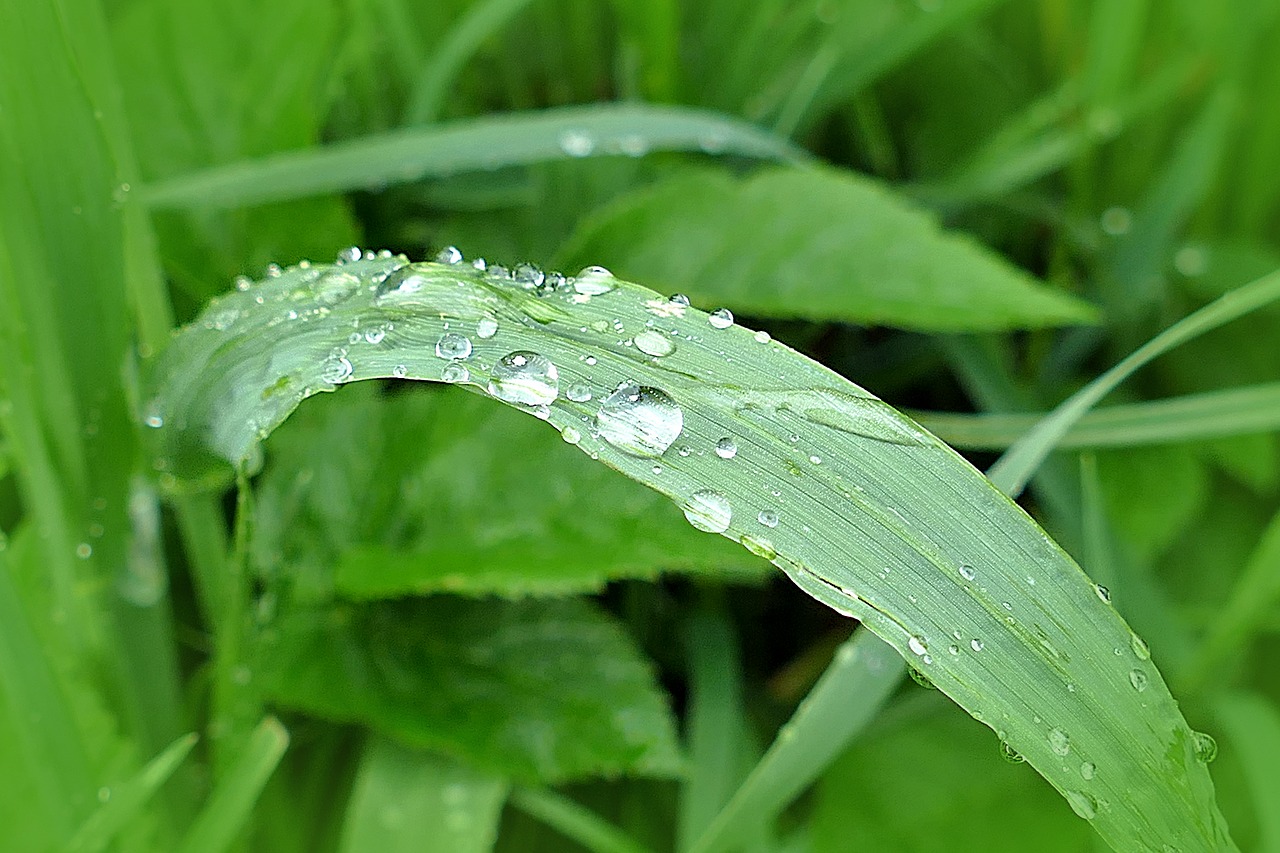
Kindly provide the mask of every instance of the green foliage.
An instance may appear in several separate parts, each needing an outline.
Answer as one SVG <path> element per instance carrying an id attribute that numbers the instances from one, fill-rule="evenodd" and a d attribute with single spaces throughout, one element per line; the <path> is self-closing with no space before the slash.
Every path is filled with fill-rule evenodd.
<path id="1" fill-rule="evenodd" d="M 1268 1 L 1002 4 L 999 0 L 231 0 L 208 8 L 172 0 L 0 0 L 0 850 L 1079 850 L 1100 843 L 1090 824 L 1120 850 L 1230 850 L 1207 772 L 1240 849 L 1279 851 L 1280 688 L 1273 664 L 1280 603 L 1280 15 Z M 612 294 L 533 296 L 500 277 L 432 266 L 432 298 L 392 305 L 366 294 L 319 310 L 302 259 L 359 244 L 431 259 L 446 244 L 490 261 L 604 265 L 665 296 L 621 283 Z M 626 378 L 663 388 L 684 408 L 682 436 L 659 458 L 629 456 L 594 434 L 603 398 Z M 516 349 L 555 357 L 561 387 L 547 424 L 485 398 L 490 370 Z M 368 381 L 304 402 L 350 361 L 351 378 L 441 379 L 443 322 L 473 339 L 462 387 Z M 1043 540 L 1041 530 L 933 439 L 902 442 L 914 428 L 847 376 L 990 470 L 1072 557 Z M 720 331 L 691 306 L 684 317 L 659 317 L 642 306 L 664 299 L 674 289 L 708 310 L 725 305 L 743 324 Z M 694 490 L 733 498 L 728 537 L 706 536 L 681 517 L 718 524 L 716 505 L 690 501 Z M 871 632 L 800 595 L 758 555 L 770 555 L 825 602 L 853 612 Z M 671 355 L 646 357 L 635 340 L 651 330 L 679 334 Z M 939 695 L 956 698 L 1026 756 L 1002 759 L 1000 741 Z M 947 650 L 952 631 L 976 624 L 982 653 Z M 941 693 L 900 685 L 904 656 Z M 364 281 L 395 255 L 343 265 Z M 711 449 L 731 432 L 739 452 L 732 460 Z M 476 322 L 491 315 L 502 331 L 480 338 Z M 777 528 L 755 519 L 779 499 Z"/>

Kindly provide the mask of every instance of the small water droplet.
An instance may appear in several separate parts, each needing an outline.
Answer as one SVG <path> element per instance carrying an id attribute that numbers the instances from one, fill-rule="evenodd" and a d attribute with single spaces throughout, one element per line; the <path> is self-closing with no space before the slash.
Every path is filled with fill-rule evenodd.
<path id="1" fill-rule="evenodd" d="M 617 286 L 616 280 L 609 270 L 601 266 L 588 266 L 580 271 L 573 278 L 573 288 L 578 294 L 588 296 L 599 296 L 614 290 Z"/>
<path id="2" fill-rule="evenodd" d="M 550 360 L 540 354 L 530 351 L 517 351 L 504 356 L 493 368 L 488 386 L 489 393 L 496 398 L 508 402 L 535 406 L 551 404 L 559 394 L 558 370 Z"/>
<path id="3" fill-rule="evenodd" d="M 1081 775 L 1084 780 L 1089 781 L 1094 780 L 1096 773 L 1096 764 L 1087 761 L 1081 764 L 1080 771 Z"/>
<path id="4" fill-rule="evenodd" d="M 394 377 L 399 378 L 403 378 L 407 376 L 408 371 L 406 365 L 403 364 L 399 364 L 394 367 L 392 372 Z"/>
<path id="5" fill-rule="evenodd" d="M 355 293 L 361 283 L 359 277 L 344 271 L 334 270 L 321 275 L 311 287 L 317 302 L 330 306 L 340 303 Z"/>
<path id="6" fill-rule="evenodd" d="M 276 263 L 269 263 L 265 270 L 266 277 L 271 278 L 277 278 L 281 276 L 283 271 L 280 265 Z"/>
<path id="7" fill-rule="evenodd" d="M 377 298 L 395 300 L 415 295 L 425 289 L 430 281 L 424 273 L 412 265 L 405 265 L 389 273 L 377 286 Z"/>
<path id="8" fill-rule="evenodd" d="M 1056 755 L 1065 757 L 1070 751 L 1070 739 L 1068 734 L 1060 728 L 1054 728 L 1048 730 L 1047 739 L 1051 749 Z"/>
<path id="9" fill-rule="evenodd" d="M 93 548 L 88 542 L 81 542 L 76 546 L 75 551 L 76 556 L 80 559 L 85 560 L 89 559 L 93 553 Z"/>
<path id="10" fill-rule="evenodd" d="M 436 261 L 443 264 L 454 265 L 461 263 L 464 260 L 462 252 L 455 246 L 445 246 L 436 256 Z"/>
<path id="11" fill-rule="evenodd" d="M 526 289 L 536 290 L 541 287 L 545 281 L 545 273 L 535 265 L 528 263 L 522 263 L 514 267 L 511 274 L 513 282 Z"/>
<path id="12" fill-rule="evenodd" d="M 247 275 L 237 275 L 234 280 L 235 289 L 242 292 L 249 290 L 252 286 L 252 281 Z"/>
<path id="13" fill-rule="evenodd" d="M 972 566 L 965 564 L 960 564 L 958 571 L 962 578 L 967 581 L 973 581 L 976 577 L 976 571 Z"/>
<path id="14" fill-rule="evenodd" d="M 339 264 L 349 263 L 361 260 L 363 256 L 363 251 L 357 246 L 350 246 L 339 251 L 335 260 Z"/>
<path id="15" fill-rule="evenodd" d="M 487 339 L 491 338 L 497 333 L 498 327 L 497 319 L 486 316 L 477 321 L 476 328 L 476 336 L 482 339 Z"/>
<path id="16" fill-rule="evenodd" d="M 927 647 L 921 637 L 912 634 L 908 641 L 908 646 L 911 652 L 919 656 L 924 656 L 927 652 Z"/>
<path id="17" fill-rule="evenodd" d="M 1000 745 L 1001 753 L 1003 758 L 1012 763 L 1022 763 L 1026 759 L 1006 741 L 1001 740 Z"/>
<path id="18" fill-rule="evenodd" d="M 590 401 L 593 395 L 591 389 L 587 384 L 579 382 L 571 385 L 566 392 L 566 396 L 570 401 L 582 403 Z"/>
<path id="19" fill-rule="evenodd" d="M 1087 820 L 1092 820 L 1096 815 L 1096 802 L 1093 797 L 1085 793 L 1078 791 L 1066 791 L 1064 795 L 1074 812 L 1079 816 Z"/>
<path id="20" fill-rule="evenodd" d="M 649 329 L 641 332 L 634 337 L 634 344 L 639 351 L 656 358 L 669 355 L 675 351 L 675 345 L 669 338 L 660 332 Z"/>
<path id="21" fill-rule="evenodd" d="M 435 346 L 435 354 L 440 358 L 451 360 L 463 360 L 469 357 L 472 351 L 472 342 L 466 336 L 452 332 L 446 332 L 438 340 Z"/>
<path id="22" fill-rule="evenodd" d="M 948 647 L 948 652 L 953 656 L 958 656 L 960 649 L 956 644 L 950 644 Z"/>
<path id="23" fill-rule="evenodd" d="M 478 271 L 486 271 L 488 265 L 484 257 L 476 257 L 471 263 L 473 268 Z"/>
<path id="24" fill-rule="evenodd" d="M 734 320 L 732 312 L 726 308 L 720 308 L 710 313 L 708 317 L 708 321 L 711 326 L 717 329 L 726 329 L 733 325 Z"/>
<path id="25" fill-rule="evenodd" d="M 579 430 L 570 425 L 566 425 L 561 430 L 561 436 L 564 441 L 571 445 L 577 445 L 581 438 L 581 434 Z"/>
<path id="26" fill-rule="evenodd" d="M 810 455 L 809 458 L 810 463 L 813 464 L 818 465 L 822 463 L 821 457 L 817 455 Z"/>
<path id="27" fill-rule="evenodd" d="M 1096 594 L 1099 599 L 1105 603 L 1110 603 L 1111 599 L 1110 591 L 1107 587 L 1097 583 L 1094 588 Z"/>
<path id="28" fill-rule="evenodd" d="M 1218 746 L 1215 739 L 1209 733 L 1192 731 L 1192 745 L 1197 760 L 1206 764 L 1212 762 L 1218 754 Z"/>
<path id="29" fill-rule="evenodd" d="M 732 516 L 732 509 L 727 496 L 713 490 L 700 490 L 693 493 L 685 503 L 683 509 L 686 518 L 695 529 L 712 533 L 721 533 L 728 529 Z"/>
<path id="30" fill-rule="evenodd" d="M 1135 634 L 1131 634 L 1131 647 L 1134 654 L 1139 660 L 1145 661 L 1150 659 L 1151 653 L 1148 644 L 1140 637 Z"/>
<path id="31" fill-rule="evenodd" d="M 567 129 L 559 135 L 559 144 L 562 151 L 569 156 L 577 158 L 589 156 L 595 150 L 595 139 L 587 132 L 580 129 Z"/>
<path id="32" fill-rule="evenodd" d="M 970 646 L 974 652 L 981 652 L 985 647 L 984 643 L 981 639 L 975 638 L 970 641 Z"/>
<path id="33" fill-rule="evenodd" d="M 1147 688 L 1149 680 L 1147 674 L 1141 669 L 1135 668 L 1129 672 L 1129 680 L 1133 688 L 1139 692 L 1143 692 Z"/>
<path id="34" fill-rule="evenodd" d="M 332 353 L 321 366 L 320 380 L 328 384 L 338 384 L 346 381 L 353 374 L 353 365 L 347 357 L 345 351 L 338 350 Z"/>
<path id="35" fill-rule="evenodd" d="M 772 339 L 768 331 L 758 330 L 753 335 L 755 341 L 759 343 L 767 343 Z"/>
<path id="36" fill-rule="evenodd" d="M 763 509 L 758 514 L 757 519 L 760 524 L 770 528 L 775 528 L 779 522 L 779 517 L 777 511 L 770 509 Z"/>
<path id="37" fill-rule="evenodd" d="M 687 295 L 680 293 L 675 293 L 668 296 L 668 301 L 673 304 L 682 307 L 689 307 L 691 303 L 689 298 Z"/>
<path id="38" fill-rule="evenodd" d="M 451 362 L 442 369 L 441 374 L 442 381 L 453 384 L 465 382 L 470 378 L 469 371 L 466 367 L 455 362 Z"/>
<path id="39" fill-rule="evenodd" d="M 715 447 L 715 452 L 717 456 L 723 459 L 731 459 L 735 457 L 738 451 L 737 443 L 731 437 L 725 436 L 718 440 Z"/>
<path id="40" fill-rule="evenodd" d="M 641 457 L 656 457 L 662 455 L 680 434 L 683 428 L 683 412 L 671 397 L 662 389 L 625 382 L 603 401 L 595 419 L 602 439 L 625 453 Z"/>

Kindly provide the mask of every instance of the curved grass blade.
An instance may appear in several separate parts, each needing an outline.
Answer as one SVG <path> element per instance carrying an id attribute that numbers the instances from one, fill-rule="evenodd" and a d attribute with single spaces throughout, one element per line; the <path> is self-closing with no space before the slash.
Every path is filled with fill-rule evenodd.
<path id="1" fill-rule="evenodd" d="M 1233 850 L 1191 731 L 1141 642 L 1079 568 L 1029 517 L 946 445 L 858 386 L 760 333 L 736 326 L 726 312 L 705 313 L 594 268 L 569 279 L 530 268 L 478 270 L 446 251 L 446 263 L 419 263 L 350 250 L 339 265 L 300 266 L 216 300 L 150 367 L 144 419 L 154 442 L 154 465 L 168 486 L 195 485 L 257 463 L 260 442 L 306 397 L 355 380 L 391 377 L 443 381 L 493 397 L 548 421 L 582 451 L 676 501 L 696 528 L 724 535 L 779 566 L 807 593 L 870 628 L 1035 767 L 1118 850 Z"/>
<path id="2" fill-rule="evenodd" d="M 239 161 L 164 180 L 141 189 L 143 199 L 153 209 L 239 207 L 347 191 L 377 189 L 393 184 L 582 156 L 620 154 L 637 151 L 701 151 L 798 162 L 809 158 L 802 150 L 740 119 L 708 111 L 675 106 L 600 104 L 467 119 L 428 127 L 404 129 L 336 143 L 328 146 L 276 154 L 256 160 Z"/>

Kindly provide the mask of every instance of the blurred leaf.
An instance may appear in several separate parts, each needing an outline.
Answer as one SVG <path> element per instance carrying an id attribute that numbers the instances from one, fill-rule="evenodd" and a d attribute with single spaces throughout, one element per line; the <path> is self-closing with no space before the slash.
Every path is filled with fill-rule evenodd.
<path id="1" fill-rule="evenodd" d="M 1103 497 L 1114 531 L 1143 557 L 1156 557 L 1201 510 L 1209 497 L 1208 475 L 1204 465 L 1192 448 L 1165 446 L 1102 452 L 1098 456 Z"/>
<path id="2" fill-rule="evenodd" d="M 927 714 L 897 719 L 860 739 L 824 774 L 813 822 L 812 841 L 814 853 L 838 853 L 849 850 L 891 850 L 897 853 L 931 853 L 944 849 L 952 853 L 1020 853 L 1027 850 L 1073 853 L 1090 848 L 1089 832 L 1065 804 L 1025 766 L 1003 759 L 999 743 L 950 709 L 934 705 Z M 1089 759 L 1073 753 L 1059 759 L 1079 776 Z"/>
<path id="3" fill-rule="evenodd" d="M 768 169 L 741 180 L 707 170 L 667 180 L 619 200 L 589 219 L 562 254 L 572 263 L 602 263 L 623 275 L 688 293 L 704 304 L 723 303 L 752 315 L 833 320 L 931 330 L 989 330 L 1089 322 L 1095 315 L 1087 304 L 1040 284 L 963 235 L 944 233 L 933 219 L 877 183 L 852 173 L 828 169 Z"/>
<path id="4" fill-rule="evenodd" d="M 760 578 L 764 566 L 722 540 L 702 536 L 681 522 L 678 511 L 661 496 L 591 462 L 533 420 L 448 389 L 422 389 L 383 397 L 375 387 L 353 387 L 303 411 L 272 438 L 271 465 L 259 482 L 255 544 L 259 565 L 269 574 L 286 573 L 309 600 L 325 598 L 335 590 L 343 597 L 365 599 L 437 591 L 479 595 L 559 594 L 601 589 L 607 581 L 622 577 L 656 578 L 663 571 L 687 571 L 747 579 Z M 335 453 L 334 448 L 360 447 L 360 453 Z"/>
<path id="5" fill-rule="evenodd" d="M 374 738 L 365 746 L 363 760 L 347 812 L 340 849 L 352 853 L 371 851 L 392 853 L 484 853 L 492 848 L 498 829 L 498 822 L 508 790 L 504 780 L 430 754 L 412 750 L 381 738 Z"/>
<path id="6" fill-rule="evenodd" d="M 576 600 L 474 601 L 447 596 L 390 603 L 287 610 L 272 628 L 278 639 L 262 650 L 261 676 L 269 695 L 281 704 L 334 720 L 364 723 L 407 744 L 441 751 L 481 768 L 524 780 L 553 782 L 593 775 L 637 774 L 667 776 L 680 769 L 673 720 L 648 665 L 615 623 L 589 603 Z"/>
<path id="7" fill-rule="evenodd" d="M 1280 853 L 1280 812 L 1275 807 L 1275 799 L 1280 787 L 1280 713 L 1274 703 L 1256 694 L 1233 692 L 1219 696 L 1215 703 L 1216 716 L 1229 739 L 1224 746 L 1235 753 L 1243 767 L 1252 797 L 1254 812 L 1260 831 L 1257 853 Z"/>
<path id="8" fill-rule="evenodd" d="M 170 487 L 192 486 L 229 465 L 253 468 L 261 451 L 259 443 L 307 397 L 351 381 L 393 377 L 447 381 L 544 418 L 581 450 L 679 502 L 693 526 L 733 539 L 783 569 L 805 592 L 841 613 L 852 615 L 922 669 L 930 680 L 1022 753 L 1107 840 L 1120 847 L 1160 844 L 1203 850 L 1232 847 L 1192 733 L 1141 641 L 1074 562 L 1025 514 L 955 453 L 876 397 L 774 340 L 597 270 L 563 283 L 540 279 L 537 270 L 476 269 L 463 263 L 412 263 L 390 256 L 353 260 L 336 266 L 294 268 L 218 300 L 151 366 L 145 382 L 153 466 Z M 1266 278 L 1178 326 L 1089 388 L 1091 394 L 1159 346 L 1254 307 L 1280 286 Z M 1074 756 L 1099 764 L 1097 778 L 1084 780 L 1058 753 L 1065 735 Z M 319 703 L 352 678 L 316 675 L 308 698 Z M 1091 398 L 1059 410 L 1063 431 Z M 292 658 L 300 669 L 313 650 L 296 649 Z"/>

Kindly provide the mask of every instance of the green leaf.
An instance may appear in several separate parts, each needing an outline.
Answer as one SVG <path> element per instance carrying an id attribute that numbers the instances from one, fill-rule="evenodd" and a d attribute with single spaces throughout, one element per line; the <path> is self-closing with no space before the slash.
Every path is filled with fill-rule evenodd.
<path id="1" fill-rule="evenodd" d="M 166 179 L 143 189 L 144 198 L 154 209 L 232 207 L 355 190 L 364 190 L 463 172 L 523 165 L 578 156 L 621 154 L 630 150 L 659 151 L 708 151 L 769 159 L 802 160 L 807 156 L 798 148 L 738 119 L 689 107 L 603 104 L 467 119 L 430 127 L 405 129 L 339 142 L 323 147 L 274 154 L 260 160 L 246 160 Z"/>
<path id="2" fill-rule="evenodd" d="M 680 512 L 661 496 L 592 463 L 534 420 L 452 389 L 422 389 L 415 393 L 382 395 L 370 385 L 352 387 L 305 408 L 271 439 L 270 465 L 259 482 L 254 542 L 262 572 L 287 574 L 307 599 L 323 599 L 335 591 L 345 598 L 366 599 L 439 591 L 468 594 L 539 595 L 598 590 L 611 579 L 626 577 L 654 578 L 662 571 L 693 571 L 743 579 L 760 578 L 762 566 L 725 541 L 703 536 L 678 521 Z M 538 500 L 526 499 L 528 483 L 539 483 Z M 359 446 L 361 453 L 333 453 L 334 448 Z"/>
<path id="3" fill-rule="evenodd" d="M 179 849 L 180 853 L 218 853 L 229 848 L 249 823 L 254 806 L 288 746 L 290 736 L 277 719 L 267 717 L 243 741 L 226 773 L 217 784 L 204 807 L 192 823 Z"/>
<path id="4" fill-rule="evenodd" d="M 1228 746 L 1237 756 L 1242 765 L 1253 803 L 1254 813 L 1259 824 L 1260 836 L 1257 850 L 1261 853 L 1280 853 L 1280 814 L 1275 807 L 1275 796 L 1280 787 L 1280 716 L 1274 702 L 1255 694 L 1237 692 L 1221 695 L 1215 702 L 1216 714 L 1225 734 L 1229 737 Z"/>
<path id="5" fill-rule="evenodd" d="M 287 610 L 274 626 L 278 641 L 262 650 L 262 678 L 269 694 L 282 704 L 333 720 L 365 723 L 408 744 L 445 752 L 479 768 L 525 780 L 549 782 L 600 774 L 670 775 L 679 767 L 673 720 L 649 668 L 618 626 L 593 606 L 578 600 L 475 601 L 445 596 L 381 604 Z"/>
<path id="6" fill-rule="evenodd" d="M 1155 447 L 1111 451 L 1099 454 L 1099 472 L 1102 494 L 1109 518 L 1117 534 L 1134 548 L 1137 554 L 1145 558 L 1157 557 L 1188 523 L 1199 514 L 1209 497 L 1209 478 L 1205 465 L 1189 447 Z"/>
<path id="7" fill-rule="evenodd" d="M 933 704 L 925 713 L 900 714 L 892 725 L 881 726 L 847 751 L 826 774 L 821 783 L 812 832 L 814 853 L 835 853 L 847 850 L 935 851 L 941 849 L 956 853 L 1017 853 L 1028 850 L 1067 853 L 1090 849 L 1088 832 L 1050 788 L 1032 776 L 1031 769 L 1003 758 L 999 744 L 958 715 Z M 1085 760 L 1071 754 L 1064 759 L 1079 776 Z M 1136 844 L 1121 849 L 1144 849 Z"/>
<path id="8" fill-rule="evenodd" d="M 862 622 L 920 668 L 931 681 L 1025 756 L 1112 845 L 1128 850 L 1172 845 L 1187 851 L 1231 849 L 1206 768 L 1196 759 L 1191 731 L 1141 642 L 1073 561 L 1026 515 L 954 452 L 868 392 L 773 340 L 601 272 L 588 269 L 570 282 L 541 281 L 533 270 L 480 272 L 464 264 L 414 263 L 383 256 L 326 267 L 293 268 L 253 288 L 224 297 L 174 342 L 147 378 L 154 467 L 171 486 L 200 481 L 230 464 L 254 465 L 260 441 L 306 397 L 348 381 L 395 376 L 453 381 L 546 419 L 586 453 L 675 500 L 697 528 L 721 533 L 779 565 L 806 593 Z M 348 678 L 319 674 L 309 686 L 312 700 L 325 703 Z M 299 646 L 284 674 L 304 672 L 315 647 Z M 334 641 L 359 663 L 358 642 Z M 1095 778 L 1080 777 L 1081 762 L 1097 764 Z"/>
<path id="9" fill-rule="evenodd" d="M 412 750 L 378 737 L 366 745 L 343 828 L 340 850 L 355 853 L 374 850 L 388 853 L 486 853 L 491 850 L 498 833 L 498 824 L 508 787 L 504 780 L 430 754 Z"/>
<path id="10" fill-rule="evenodd" d="M 877 182 L 844 170 L 773 168 L 739 180 L 718 172 L 697 170 L 624 197 L 587 221 L 562 254 L 571 261 L 602 263 L 629 277 L 688 293 L 706 304 L 727 304 L 736 310 L 760 316 L 815 318 L 916 329 L 958 331 L 993 330 L 1092 322 L 1095 311 L 1085 303 L 1041 284 L 963 235 L 944 232 L 933 218 Z"/>

